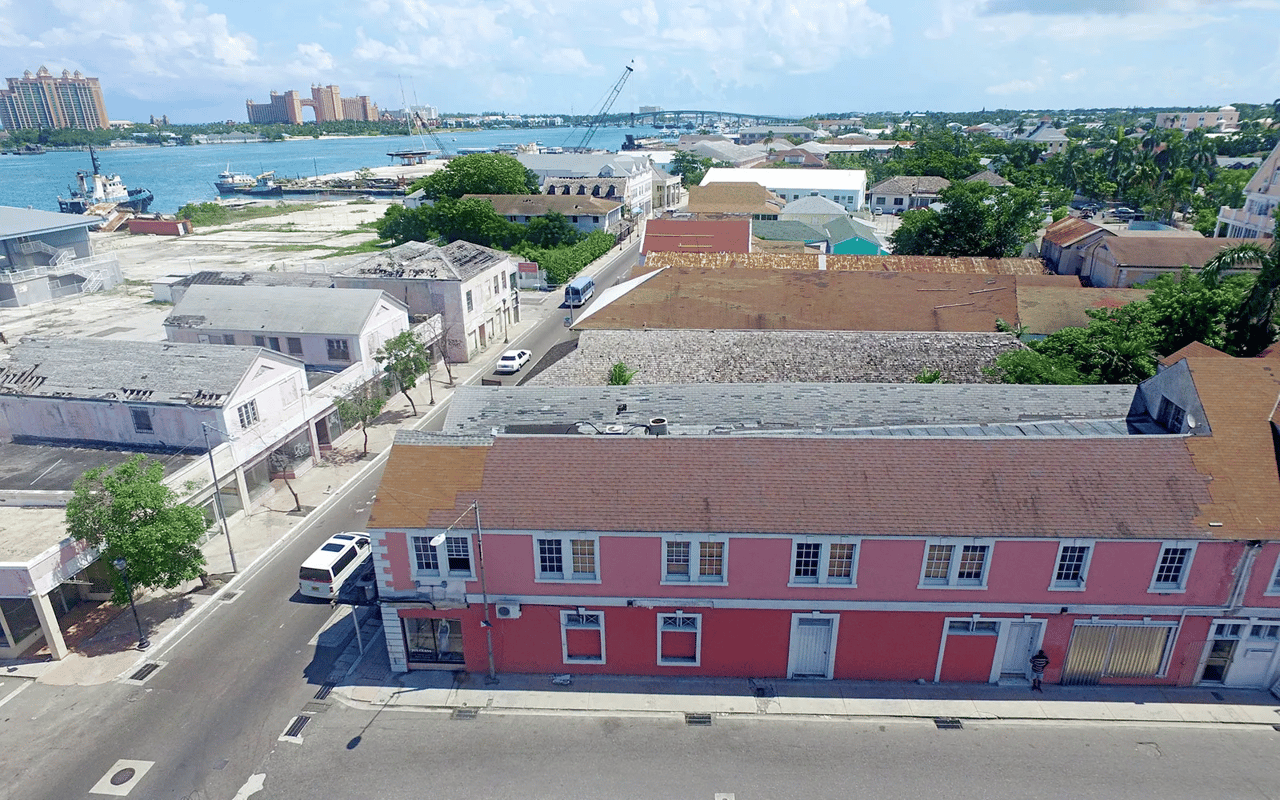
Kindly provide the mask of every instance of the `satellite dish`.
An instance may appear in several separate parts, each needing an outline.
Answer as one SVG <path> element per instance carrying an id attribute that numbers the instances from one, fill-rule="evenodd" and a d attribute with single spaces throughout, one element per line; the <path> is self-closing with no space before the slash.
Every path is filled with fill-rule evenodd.
<path id="1" fill-rule="evenodd" d="M 1187 414 L 1186 421 L 1189 428 L 1194 429 L 1197 424 L 1193 416 Z"/>

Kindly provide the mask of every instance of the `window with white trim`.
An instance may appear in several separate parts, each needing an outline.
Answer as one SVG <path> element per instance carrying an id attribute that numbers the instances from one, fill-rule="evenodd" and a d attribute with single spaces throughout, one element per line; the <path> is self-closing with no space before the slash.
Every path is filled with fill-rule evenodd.
<path id="1" fill-rule="evenodd" d="M 1164 543 L 1158 556 L 1149 592 L 1180 592 L 1185 590 L 1187 577 L 1189 573 L 1195 549 L 1195 543 L 1177 542 L 1179 543 Z"/>
<path id="2" fill-rule="evenodd" d="M 349 340 L 345 339 L 326 339 L 327 356 L 329 361 L 333 361 L 350 362 L 351 360 Z"/>
<path id="3" fill-rule="evenodd" d="M 560 614 L 563 664 L 578 663 L 605 664 L 604 616 L 602 611 L 580 608 L 575 610 L 562 610 Z"/>
<path id="4" fill-rule="evenodd" d="M 925 554 L 919 588 L 944 588 L 985 588 L 993 540 L 970 540 L 964 541 L 933 539 L 926 541 Z"/>
<path id="5" fill-rule="evenodd" d="M 238 421 L 242 429 L 248 429 L 257 424 L 260 420 L 256 400 L 250 400 L 237 408 Z"/>
<path id="6" fill-rule="evenodd" d="M 726 577 L 727 541 L 704 536 L 664 539 L 664 557 L 663 582 L 725 583 Z"/>
<path id="7" fill-rule="evenodd" d="M 673 614 L 667 613 L 659 614 L 657 618 L 657 664 L 665 666 L 700 666 L 701 626 L 701 614 L 687 614 L 678 610 Z"/>
<path id="8" fill-rule="evenodd" d="M 1000 624 L 998 620 L 987 620 L 968 618 L 970 619 L 948 620 L 947 625 L 947 631 L 949 635 L 983 635 L 998 636 Z"/>
<path id="9" fill-rule="evenodd" d="M 545 538 L 534 537 L 537 579 L 541 581 L 597 581 L 597 545 L 595 538 L 581 538 L 567 537 Z"/>
<path id="10" fill-rule="evenodd" d="M 1280 556 L 1278 556 L 1276 562 L 1271 578 L 1265 593 L 1267 595 L 1280 595 Z"/>
<path id="11" fill-rule="evenodd" d="M 1077 540 L 1070 540 L 1061 542 L 1050 587 L 1051 590 L 1083 590 L 1092 552 L 1091 544 Z"/>
<path id="12" fill-rule="evenodd" d="M 418 574 L 434 577 L 451 577 L 474 578 L 473 566 L 474 562 L 471 552 L 471 539 L 469 535 L 450 535 L 438 546 L 431 546 L 431 540 L 435 536 L 411 536 L 416 570 Z"/>
<path id="13" fill-rule="evenodd" d="M 846 537 L 814 537 L 793 540 L 792 565 L 788 585 L 825 585 L 854 586 L 856 582 L 857 541 Z"/>

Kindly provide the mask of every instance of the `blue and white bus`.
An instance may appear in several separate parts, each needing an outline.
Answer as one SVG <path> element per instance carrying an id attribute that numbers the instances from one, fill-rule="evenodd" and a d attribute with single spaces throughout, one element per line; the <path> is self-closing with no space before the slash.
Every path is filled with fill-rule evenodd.
<path id="1" fill-rule="evenodd" d="M 565 286 L 565 304 L 571 308 L 581 307 L 589 301 L 594 293 L 594 280 L 587 276 L 579 276 Z"/>

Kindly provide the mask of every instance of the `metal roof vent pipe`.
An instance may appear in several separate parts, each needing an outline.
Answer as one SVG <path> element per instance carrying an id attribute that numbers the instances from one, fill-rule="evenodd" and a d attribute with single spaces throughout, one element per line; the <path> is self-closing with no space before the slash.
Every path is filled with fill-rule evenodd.
<path id="1" fill-rule="evenodd" d="M 656 417 L 649 420 L 648 429 L 648 433 L 654 436 L 668 435 L 668 422 L 667 418 L 661 417 Z"/>

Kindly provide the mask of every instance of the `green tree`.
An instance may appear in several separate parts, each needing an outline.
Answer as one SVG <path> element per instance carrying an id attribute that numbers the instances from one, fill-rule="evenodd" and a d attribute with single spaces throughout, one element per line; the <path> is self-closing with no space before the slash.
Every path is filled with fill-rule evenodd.
<path id="1" fill-rule="evenodd" d="M 164 465 L 140 454 L 114 467 L 103 466 L 89 470 L 76 480 L 66 511 L 67 530 L 71 537 L 97 549 L 102 559 L 109 564 L 122 557 L 127 562 L 131 584 L 136 587 L 173 589 L 186 581 L 202 577 L 206 561 L 198 542 L 209 525 L 200 508 L 177 502 L 175 492 L 163 483 Z M 119 605 L 128 602 L 129 594 L 119 573 L 114 568 L 110 571 L 113 588 L 112 600 Z"/>
<path id="2" fill-rule="evenodd" d="M 630 385 L 637 371 L 628 367 L 624 362 L 618 361 L 612 365 L 609 372 L 607 384 L 613 386 Z"/>
<path id="3" fill-rule="evenodd" d="M 409 189 L 411 193 L 422 189 L 426 198 L 433 200 L 448 198 L 456 199 L 468 194 L 496 194 L 519 195 L 535 194 L 539 192 L 540 181 L 537 175 L 526 168 L 515 158 L 503 154 L 480 153 L 454 158 L 442 169 L 413 183 Z"/>
<path id="4" fill-rule="evenodd" d="M 988 375 L 998 379 L 1005 383 L 1031 385 L 1077 385 L 1089 383 L 1079 372 L 1074 364 L 1068 359 L 1060 357 L 1054 358 L 1029 349 L 1006 352 L 997 357 L 995 365 L 983 371 Z"/>
<path id="5" fill-rule="evenodd" d="M 573 226 L 565 215 L 555 211 L 550 211 L 546 215 L 531 219 L 527 225 L 522 239 L 535 247 L 550 248 L 574 245 L 585 238 L 585 234 Z"/>
<path id="6" fill-rule="evenodd" d="M 1225 344 L 1228 352 L 1240 357 L 1251 357 L 1257 355 L 1276 341 L 1277 333 L 1275 322 L 1277 299 L 1280 294 L 1280 239 L 1274 238 L 1267 249 L 1256 243 L 1245 243 L 1221 250 L 1207 261 L 1200 274 L 1210 286 L 1216 286 L 1225 271 L 1256 266 L 1258 270 L 1251 286 L 1241 304 L 1227 313 Z M 1280 237 L 1280 213 L 1277 213 L 1274 235 Z"/>
<path id="7" fill-rule="evenodd" d="M 1143 303 L 1148 311 L 1147 318 L 1155 328 L 1156 334 L 1152 344 L 1154 350 L 1162 355 L 1168 355 L 1195 341 L 1223 350 L 1226 314 L 1231 309 L 1239 306 L 1250 278 L 1246 276 L 1234 276 L 1222 282 L 1212 284 L 1201 275 L 1186 268 L 1180 276 L 1164 275 L 1142 286 L 1152 292 Z"/>
<path id="8" fill-rule="evenodd" d="M 349 429 L 359 424 L 363 433 L 363 455 L 368 456 L 368 429 L 381 413 L 386 404 L 386 398 L 377 394 L 369 387 L 365 387 L 346 397 L 335 399 L 335 407 L 344 426 Z"/>
<path id="9" fill-rule="evenodd" d="M 890 238 L 894 246 L 894 253 L 903 255 L 970 256 L 997 258 L 1017 256 L 1025 243 L 1031 241 L 1043 217 L 1039 200 L 1034 193 L 1017 187 L 999 190 L 985 183 L 965 181 L 953 184 L 939 195 L 946 208 L 939 212 L 926 209 L 906 212 L 902 223 Z"/>
<path id="10" fill-rule="evenodd" d="M 418 377 L 426 373 L 430 382 L 431 353 L 426 343 L 413 330 L 406 330 L 387 340 L 374 356 L 374 360 L 383 366 L 383 370 L 410 402 L 413 415 L 416 416 L 416 406 L 409 392 L 416 387 Z"/>
<path id="11" fill-rule="evenodd" d="M 682 183 L 685 188 L 699 185 L 707 170 L 713 166 L 713 159 L 700 157 L 693 153 L 685 151 L 679 151 L 673 156 L 669 170 L 670 174 L 681 177 Z"/>

